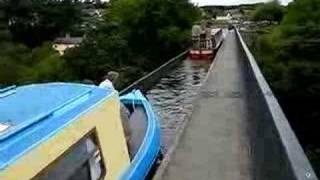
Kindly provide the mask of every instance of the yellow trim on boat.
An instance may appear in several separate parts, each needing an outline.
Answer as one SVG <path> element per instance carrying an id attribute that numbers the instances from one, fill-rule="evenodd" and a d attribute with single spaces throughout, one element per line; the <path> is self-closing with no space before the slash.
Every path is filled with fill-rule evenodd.
<path id="1" fill-rule="evenodd" d="M 25 155 L 2 171 L 0 173 L 0 179 L 9 180 L 21 180 L 25 179 L 27 180 L 31 179 L 64 153 L 67 150 L 84 136 L 94 129 L 96 130 L 105 164 L 107 173 L 104 179 L 117 179 L 122 171 L 128 166 L 130 162 L 122 124 L 120 118 L 120 106 L 118 97 L 115 93 L 113 96 L 106 99 L 88 112 L 81 116 L 75 121 L 40 145 L 33 149 Z"/>

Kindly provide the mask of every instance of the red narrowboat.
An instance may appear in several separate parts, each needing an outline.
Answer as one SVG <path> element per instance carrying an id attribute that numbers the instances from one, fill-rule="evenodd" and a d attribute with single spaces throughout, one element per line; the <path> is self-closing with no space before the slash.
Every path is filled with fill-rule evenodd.
<path id="1" fill-rule="evenodd" d="M 223 33 L 222 29 L 218 29 L 206 28 L 206 30 L 202 30 L 200 26 L 196 25 L 194 25 L 192 31 L 192 47 L 189 52 L 189 58 L 193 60 L 212 60 L 214 57 L 216 52 L 220 46 L 223 40 Z"/>

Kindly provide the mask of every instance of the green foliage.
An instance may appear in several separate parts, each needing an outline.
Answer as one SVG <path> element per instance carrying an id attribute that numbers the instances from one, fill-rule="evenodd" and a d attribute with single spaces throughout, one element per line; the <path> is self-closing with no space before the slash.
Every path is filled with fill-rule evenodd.
<path id="1" fill-rule="evenodd" d="M 73 74 L 72 76 L 71 71 L 67 66 L 65 60 L 61 58 L 59 53 L 52 49 L 52 44 L 48 43 L 32 50 L 31 55 L 31 61 L 32 65 L 27 68 L 22 72 L 22 76 L 19 80 L 18 82 L 20 83 L 43 82 L 62 81 L 60 80 L 67 81 L 73 79 Z"/>
<path id="2" fill-rule="evenodd" d="M 8 27 L 6 19 L 5 9 L 5 5 L 3 1 L 0 1 L 0 43 L 5 41 L 9 41 L 10 39 L 9 30 L 8 32 Z"/>
<path id="3" fill-rule="evenodd" d="M 41 45 L 44 41 L 53 40 L 57 36 L 64 33 L 68 32 L 72 32 L 81 22 L 82 12 L 80 7 L 80 3 L 76 0 L 8 0 L 4 0 L 5 4 L 5 11 L 7 20 L 10 22 L 10 30 L 13 36 L 14 40 L 23 43 L 29 47 L 33 47 Z"/>
<path id="4" fill-rule="evenodd" d="M 157 67 L 170 57 L 174 56 L 188 46 L 190 30 L 193 23 L 200 15 L 199 10 L 186 0 L 114 0 L 109 2 L 108 6 L 104 6 L 99 0 L 81 2 L 77 0 L 2 0 L 0 4 L 0 47 L 3 51 L 0 51 L 0 84 L 19 84 L 35 82 L 80 80 L 89 79 L 99 82 L 108 71 L 113 70 L 120 72 L 121 80 L 117 86 L 121 88 L 148 72 Z M 44 42 L 53 40 L 56 36 L 68 32 L 75 33 L 86 29 L 84 42 L 79 47 L 68 50 L 62 58 L 53 50 L 50 43 Z M 89 16 L 94 11 L 94 7 L 106 7 L 104 17 L 94 16 Z"/>
<path id="5" fill-rule="evenodd" d="M 320 0 L 297 0 L 289 5 L 287 13 L 279 27 L 276 27 L 271 34 L 262 36 L 259 38 L 258 45 L 259 46 L 258 51 L 267 55 L 264 63 L 270 62 L 269 64 L 283 65 L 286 69 L 288 83 L 291 82 L 290 84 L 284 84 L 281 86 L 286 86 L 290 91 L 290 93 L 284 91 L 282 94 L 291 95 L 292 97 L 297 96 L 302 97 L 315 96 L 320 97 L 320 93 L 313 89 L 320 86 L 319 80 L 320 60 L 319 62 L 320 55 L 318 51 L 320 47 L 320 27 L 319 23 L 320 15 L 319 11 L 320 9 Z"/>
<path id="6" fill-rule="evenodd" d="M 194 21 L 200 17 L 199 11 L 191 4 L 186 0 L 178 0 L 174 1 L 168 0 L 115 0 L 111 2 L 103 21 L 98 27 L 88 34 L 84 43 L 76 49 L 72 49 L 65 54 L 64 58 L 80 79 L 92 79 L 98 82 L 109 70 L 114 70 L 120 72 L 121 76 L 121 83 L 116 86 L 120 88 L 135 80 L 140 76 L 156 68 L 166 60 L 186 48 L 189 42 L 190 30 Z"/>
<path id="7" fill-rule="evenodd" d="M 129 46 L 132 47 L 133 52 L 137 54 L 145 54 L 149 58 L 158 58 L 165 54 L 170 54 L 177 51 L 177 49 L 181 49 L 181 45 L 186 44 L 186 38 L 174 37 L 169 37 L 175 30 L 177 35 L 186 30 L 190 30 L 192 24 L 199 16 L 195 8 L 185 0 L 172 1 L 166 0 L 118 0 L 110 7 L 111 14 L 110 18 L 114 21 L 119 23 L 121 29 L 125 31 L 128 38 Z M 179 41 L 175 43 L 170 43 L 170 41 Z M 164 34 L 168 32 L 168 35 Z"/>
<path id="8" fill-rule="evenodd" d="M 20 47 L 16 46 L 13 44 L 7 44 L 1 43 L 0 64 L 0 84 L 15 84 L 18 80 L 20 76 L 21 71 L 23 71 L 26 67 L 24 64 L 25 58 L 24 60 L 23 55 L 27 55 L 25 47 Z"/>
<path id="9" fill-rule="evenodd" d="M 291 123 L 304 146 L 309 147 L 310 145 L 319 150 L 320 142 L 318 139 L 318 128 L 320 124 L 319 120 L 320 116 L 318 104 L 320 100 L 320 55 L 319 51 L 320 47 L 320 0 L 296 0 L 289 5 L 287 12 L 281 24 L 277 27 L 269 34 L 260 36 L 255 47 L 255 51 L 261 66 L 267 78 L 278 97 Z M 318 165 L 315 169 L 319 170 L 319 160 L 320 152 L 311 150 L 313 155 L 309 157 L 314 165 Z"/>
<path id="10" fill-rule="evenodd" d="M 210 16 L 212 17 L 210 18 L 216 18 L 217 16 L 221 16 L 225 15 L 224 11 L 221 9 L 215 8 L 211 8 L 213 9 L 204 9 L 207 15 L 208 14 Z"/>
<path id="11" fill-rule="evenodd" d="M 107 74 L 107 72 L 114 68 L 119 69 L 123 63 L 129 61 L 128 42 L 124 38 L 117 24 L 105 24 L 100 26 L 97 30 L 91 32 L 80 47 L 68 50 L 64 57 L 67 62 L 69 67 L 72 67 L 74 73 L 78 79 L 91 79 L 97 81 L 101 80 L 102 77 Z"/>
<path id="12" fill-rule="evenodd" d="M 318 173 L 319 176 L 320 168 L 320 148 L 318 147 L 316 147 L 311 145 L 307 147 L 305 151 L 308 157 L 313 160 L 312 163 L 313 163 L 313 167 L 315 172 L 319 172 Z"/>
<path id="13" fill-rule="evenodd" d="M 5 85 L 19 84 L 35 82 L 41 82 L 63 80 L 67 80 L 71 79 L 71 75 L 69 70 L 65 63 L 64 59 L 60 58 L 59 54 L 52 49 L 51 44 L 45 44 L 39 47 L 32 50 L 25 46 L 25 45 L 12 42 L 11 37 L 8 30 L 7 20 L 4 16 L 0 16 L 0 50 L 0 84 Z M 2 1 L 0 4 L 0 14 L 4 15 L 5 8 Z"/>
<path id="14" fill-rule="evenodd" d="M 284 8 L 280 5 L 279 1 L 275 0 L 274 1 L 263 4 L 258 6 L 255 10 L 252 15 L 252 19 L 255 21 L 261 21 L 265 20 L 270 21 L 275 21 L 279 22 L 282 20 L 284 13 Z"/>
<path id="15" fill-rule="evenodd" d="M 11 84 L 20 84 L 40 82 L 59 81 L 67 81 L 73 79 L 73 77 L 68 67 L 67 67 L 64 59 L 62 59 L 58 53 L 52 49 L 50 44 L 46 44 L 31 51 L 31 50 L 23 45 L 15 44 L 7 42 L 0 44 L 1 51 L 0 54 L 0 84 L 10 85 Z"/>

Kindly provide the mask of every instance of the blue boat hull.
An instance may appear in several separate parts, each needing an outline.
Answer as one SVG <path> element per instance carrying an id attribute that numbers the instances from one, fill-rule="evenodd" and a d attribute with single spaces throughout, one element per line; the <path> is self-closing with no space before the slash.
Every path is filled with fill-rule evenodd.
<path id="1" fill-rule="evenodd" d="M 156 160 L 160 152 L 160 127 L 158 119 L 154 112 L 153 112 L 151 104 L 148 101 L 139 90 L 134 90 L 127 94 L 120 97 L 121 102 L 126 105 L 138 105 L 143 107 L 146 113 L 147 119 L 147 129 L 144 138 L 140 147 L 138 151 L 132 160 L 130 166 L 126 168 L 122 175 L 121 175 L 120 179 L 127 180 L 138 180 L 145 179 Z"/>

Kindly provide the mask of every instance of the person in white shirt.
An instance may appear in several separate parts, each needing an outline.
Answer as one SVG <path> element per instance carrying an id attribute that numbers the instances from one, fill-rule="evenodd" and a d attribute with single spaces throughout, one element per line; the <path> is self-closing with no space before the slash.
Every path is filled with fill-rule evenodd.
<path id="1" fill-rule="evenodd" d="M 100 83 L 99 86 L 101 88 L 111 89 L 115 89 L 112 82 L 108 79 L 106 79 Z"/>
<path id="2" fill-rule="evenodd" d="M 113 83 L 115 83 L 115 82 L 118 78 L 119 77 L 119 73 L 118 73 L 114 71 L 109 71 L 111 72 L 108 72 L 107 76 L 104 77 L 104 79 L 99 85 L 100 88 L 115 89 Z"/>

